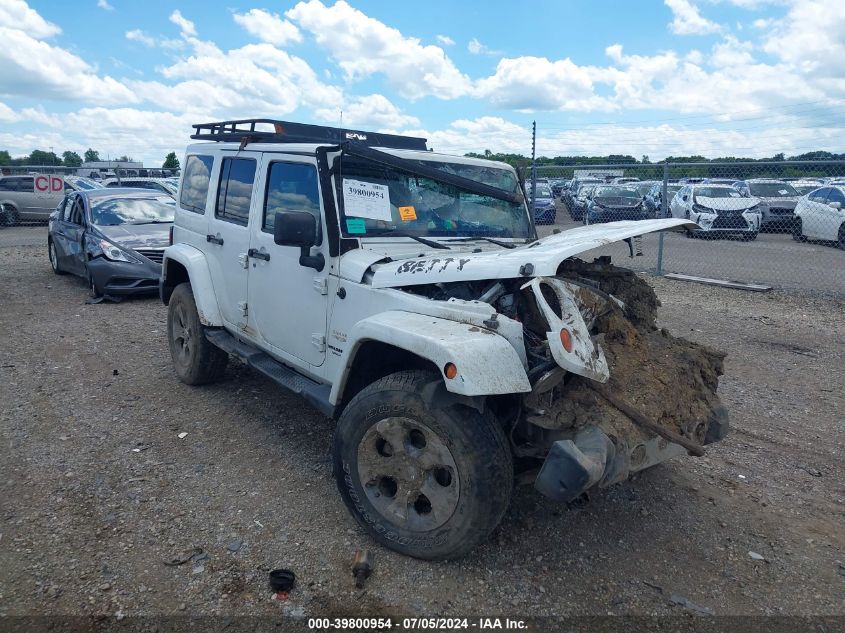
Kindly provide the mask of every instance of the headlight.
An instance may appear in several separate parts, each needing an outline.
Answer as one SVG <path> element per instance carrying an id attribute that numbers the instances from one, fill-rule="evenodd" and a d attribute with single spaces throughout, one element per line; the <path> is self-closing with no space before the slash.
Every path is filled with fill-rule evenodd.
<path id="1" fill-rule="evenodd" d="M 110 260 L 115 261 L 120 261 L 130 263 L 140 263 L 136 259 L 115 245 L 105 240 L 100 240 L 99 245 L 105 257 Z"/>
<path id="2" fill-rule="evenodd" d="M 751 213 L 761 213 L 761 210 L 760 205 L 754 205 L 754 206 L 747 209 L 746 212 Z"/>
<path id="3" fill-rule="evenodd" d="M 694 203 L 692 207 L 692 211 L 701 214 L 714 214 L 712 215 L 718 214 L 716 210 L 705 207 L 696 203 Z"/>

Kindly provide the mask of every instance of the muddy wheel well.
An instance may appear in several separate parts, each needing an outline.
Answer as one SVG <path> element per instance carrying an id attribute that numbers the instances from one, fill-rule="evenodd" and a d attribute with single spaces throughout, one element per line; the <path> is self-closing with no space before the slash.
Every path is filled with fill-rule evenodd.
<path id="1" fill-rule="evenodd" d="M 174 290 L 179 284 L 191 281 L 186 269 L 181 263 L 171 260 L 167 260 L 164 272 L 163 270 L 162 298 L 166 305 Z"/>
<path id="2" fill-rule="evenodd" d="M 341 402 L 344 406 L 360 391 L 368 385 L 390 374 L 403 370 L 422 369 L 431 371 L 440 376 L 441 370 L 434 363 L 411 352 L 379 341 L 364 341 L 356 352 L 354 360 L 342 392 Z"/>

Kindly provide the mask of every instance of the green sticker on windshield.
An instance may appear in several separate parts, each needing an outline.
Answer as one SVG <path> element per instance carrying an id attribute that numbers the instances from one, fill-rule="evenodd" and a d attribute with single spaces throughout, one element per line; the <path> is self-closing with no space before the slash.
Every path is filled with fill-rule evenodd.
<path id="1" fill-rule="evenodd" d="M 362 218 L 346 218 L 346 224 L 347 232 L 350 234 L 365 234 L 366 232 L 365 220 Z"/>

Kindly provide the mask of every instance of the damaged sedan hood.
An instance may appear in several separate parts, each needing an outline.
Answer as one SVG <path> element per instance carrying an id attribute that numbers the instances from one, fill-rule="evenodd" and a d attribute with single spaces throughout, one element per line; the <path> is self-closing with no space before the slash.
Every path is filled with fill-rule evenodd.
<path id="1" fill-rule="evenodd" d="M 378 288 L 397 287 L 447 282 L 546 276 L 554 276 L 561 262 L 584 252 L 632 237 L 665 230 L 680 230 L 697 227 L 696 223 L 680 219 L 657 219 L 651 220 L 614 222 L 605 224 L 585 226 L 550 235 L 530 244 L 507 250 L 486 250 L 480 253 L 469 252 L 471 247 L 461 244 L 466 250 L 458 250 L 456 244 L 450 244 L 452 250 L 438 250 L 419 257 L 420 247 L 403 244 L 404 256 L 394 252 L 389 253 L 392 261 L 377 263 L 386 258 L 384 253 L 366 248 L 357 249 L 344 255 L 341 262 L 342 277 L 359 282 L 369 268 L 373 271 L 371 286 Z"/>

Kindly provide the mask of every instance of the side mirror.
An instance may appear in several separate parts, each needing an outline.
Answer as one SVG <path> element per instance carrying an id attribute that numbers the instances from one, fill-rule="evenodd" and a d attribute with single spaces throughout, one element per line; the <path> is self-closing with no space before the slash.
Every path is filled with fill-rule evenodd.
<path id="1" fill-rule="evenodd" d="M 833 201 L 829 203 L 828 202 L 828 206 L 834 209 L 839 210 L 842 208 L 841 202 Z"/>
<path id="2" fill-rule="evenodd" d="M 301 251 L 299 261 L 300 265 L 313 268 L 319 272 L 324 268 L 325 262 L 323 254 L 311 255 L 310 248 L 318 243 L 319 228 L 318 217 L 308 211 L 284 211 L 274 213 L 274 241 L 276 245 L 300 247 Z"/>
<path id="3" fill-rule="evenodd" d="M 688 196 L 686 195 L 685 194 L 682 198 L 683 201 L 687 201 L 688 200 Z"/>

